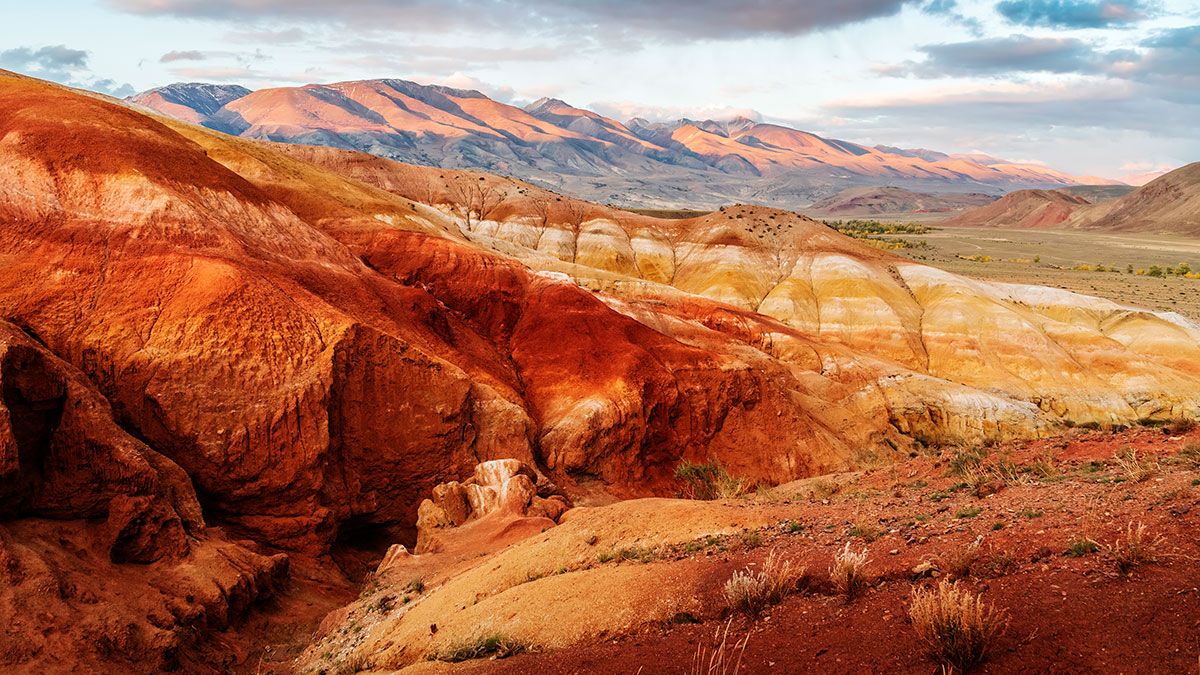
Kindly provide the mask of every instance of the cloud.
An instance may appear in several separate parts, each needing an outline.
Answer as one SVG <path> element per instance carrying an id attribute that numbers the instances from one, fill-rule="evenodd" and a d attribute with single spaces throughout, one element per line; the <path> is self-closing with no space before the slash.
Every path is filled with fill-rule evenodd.
<path id="1" fill-rule="evenodd" d="M 57 74 L 87 68 L 88 52 L 69 48 L 64 45 L 57 45 L 38 48 L 22 47 L 10 49 L 0 52 L 0 66 L 32 74 L 43 73 L 53 73 Z"/>
<path id="2" fill-rule="evenodd" d="M 89 71 L 88 65 L 89 53 L 83 50 L 73 49 L 61 44 L 36 48 L 30 47 L 18 47 L 0 51 L 0 67 L 74 87 L 87 89 L 118 97 L 134 94 L 134 88 L 127 83 L 118 83 L 111 79 L 98 77 Z"/>
<path id="3" fill-rule="evenodd" d="M 256 44 L 290 44 L 300 42 L 310 38 L 309 33 L 302 29 L 293 27 L 279 30 L 251 30 L 235 31 L 228 33 L 226 37 L 230 42 Z"/>
<path id="4" fill-rule="evenodd" d="M 186 51 L 171 51 L 162 55 L 159 60 L 160 63 L 168 63 L 182 61 L 199 61 L 206 60 L 208 57 L 204 52 L 192 50 Z"/>
<path id="5" fill-rule="evenodd" d="M 446 77 L 437 79 L 430 83 L 457 89 L 478 91 L 497 101 L 510 104 L 524 103 L 528 101 L 518 100 L 517 94 L 513 88 L 505 86 L 494 85 L 461 72 L 456 72 Z"/>
<path id="6" fill-rule="evenodd" d="M 1074 29 L 1119 27 L 1134 24 L 1149 16 L 1152 12 L 1149 4 L 1141 0 L 1003 0 L 996 5 L 996 10 L 1010 22 L 1028 26 L 1041 26 Z"/>
<path id="7" fill-rule="evenodd" d="M 1008 37 L 989 38 L 957 43 L 927 45 L 918 49 L 927 56 L 920 62 L 909 61 L 902 64 L 876 69 L 882 75 L 930 78 L 958 76 L 985 76 L 1006 75 L 1017 72 L 1048 72 L 1052 73 L 1097 72 L 1103 68 L 1102 58 L 1085 42 L 1072 38 L 1032 38 L 1015 34 Z"/>
<path id="8" fill-rule="evenodd" d="M 916 0 L 807 0 L 803 2 L 779 2 L 775 0 L 665 0 L 654 2 L 628 2 L 624 0 L 528 0 L 520 3 L 507 0 L 322 0 L 108 0 L 117 8 L 142 15 L 164 15 L 232 21 L 271 19 L 322 22 L 331 21 L 362 26 L 390 26 L 397 32 L 422 32 L 450 28 L 484 31 L 499 29 L 537 34 L 560 33 L 579 35 L 580 30 L 618 34 L 628 32 L 651 36 L 732 39 L 756 36 L 797 35 L 896 14 L 904 6 Z"/>
<path id="9" fill-rule="evenodd" d="M 617 102 L 600 102 L 590 103 L 585 107 L 607 117 L 621 121 L 639 118 L 652 122 L 674 122 L 682 119 L 726 121 L 741 117 L 757 121 L 763 121 L 763 116 L 758 110 L 728 106 L 690 107 L 652 106 L 625 101 Z"/>

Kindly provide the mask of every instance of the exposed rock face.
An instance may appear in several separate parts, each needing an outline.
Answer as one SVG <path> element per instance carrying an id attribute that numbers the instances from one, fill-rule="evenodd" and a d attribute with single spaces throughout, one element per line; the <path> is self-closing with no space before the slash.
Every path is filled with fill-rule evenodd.
<path id="1" fill-rule="evenodd" d="M 150 672 L 180 667 L 183 650 L 204 630 L 223 629 L 258 598 L 268 596 L 287 567 L 287 558 L 260 556 L 207 530 L 191 483 L 181 468 L 123 431 L 113 420 L 107 402 L 78 371 L 56 358 L 14 326 L 0 321 L 0 578 L 0 613 L 5 619 L 0 630 L 0 667 L 38 672 L 119 670 Z"/>
<path id="2" fill-rule="evenodd" d="M 494 514 L 501 517 L 546 519 L 554 523 L 571 507 L 569 501 L 561 494 L 550 494 L 556 489 L 533 469 L 518 460 L 500 459 L 479 464 L 471 478 L 461 483 L 456 481 L 440 484 L 433 489 L 431 498 L 422 502 L 418 510 L 417 525 L 418 534 L 416 553 L 424 553 L 439 548 L 438 531 L 461 526 L 472 520 L 478 520 Z M 539 495 L 539 477 L 544 486 Z"/>

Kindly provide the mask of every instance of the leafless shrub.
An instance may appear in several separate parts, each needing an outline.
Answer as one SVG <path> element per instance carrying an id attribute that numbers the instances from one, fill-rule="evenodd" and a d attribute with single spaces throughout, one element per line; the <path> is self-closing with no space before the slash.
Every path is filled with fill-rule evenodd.
<path id="1" fill-rule="evenodd" d="M 742 612 L 750 616 L 757 616 L 770 605 L 777 604 L 800 587 L 801 582 L 806 578 L 806 568 L 793 565 L 791 561 L 785 560 L 778 556 L 776 551 L 772 550 L 768 554 L 761 570 L 757 572 L 747 569 L 735 572 L 724 587 L 724 595 L 731 609 Z"/>
<path id="2" fill-rule="evenodd" d="M 1105 556 L 1115 568 L 1120 575 L 1127 576 L 1133 569 L 1147 563 L 1157 562 L 1159 549 L 1166 540 L 1162 535 L 1154 536 L 1148 533 L 1144 522 L 1135 524 L 1131 522 L 1127 526 L 1123 533 L 1115 540 L 1104 547 Z"/>
<path id="3" fill-rule="evenodd" d="M 909 612 L 914 630 L 931 657 L 943 664 L 963 671 L 982 662 L 1007 627 L 1008 619 L 1006 613 L 984 603 L 980 596 L 958 588 L 955 583 L 943 581 L 934 589 L 913 589 Z"/>
<path id="4" fill-rule="evenodd" d="M 979 561 L 982 538 L 978 538 L 971 543 L 942 555 L 938 557 L 939 567 L 946 572 L 949 577 L 953 579 L 965 578 L 971 575 L 973 569 Z"/>
<path id="5" fill-rule="evenodd" d="M 849 541 L 842 550 L 836 554 L 830 572 L 830 578 L 833 585 L 840 594 L 845 595 L 848 601 L 854 598 L 868 582 L 864 569 L 868 561 L 867 548 L 860 552 L 851 550 Z"/>
<path id="6" fill-rule="evenodd" d="M 1153 459 L 1139 456 L 1136 450 L 1129 448 L 1125 448 L 1115 458 L 1118 467 L 1129 482 L 1137 483 L 1145 481 L 1156 473 L 1159 469 L 1159 463 Z"/>

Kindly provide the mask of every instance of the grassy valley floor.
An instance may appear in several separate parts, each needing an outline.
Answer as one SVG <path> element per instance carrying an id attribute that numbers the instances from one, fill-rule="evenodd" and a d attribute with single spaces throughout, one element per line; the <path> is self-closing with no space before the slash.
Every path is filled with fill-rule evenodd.
<path id="1" fill-rule="evenodd" d="M 1067 231 L 966 228 L 948 228 L 932 223 L 933 230 L 923 234 L 889 236 L 928 244 L 896 251 L 915 260 L 976 279 L 1043 285 L 1101 297 L 1158 310 L 1174 311 L 1200 322 L 1200 280 L 1173 276 L 1156 277 L 1127 273 L 1128 268 L 1149 270 L 1153 266 L 1164 268 L 1189 263 L 1194 271 L 1200 270 L 1200 240 L 1180 236 Z M 1119 271 L 1095 271 L 1097 266 Z M 1075 269 L 1085 265 L 1092 269 Z"/>

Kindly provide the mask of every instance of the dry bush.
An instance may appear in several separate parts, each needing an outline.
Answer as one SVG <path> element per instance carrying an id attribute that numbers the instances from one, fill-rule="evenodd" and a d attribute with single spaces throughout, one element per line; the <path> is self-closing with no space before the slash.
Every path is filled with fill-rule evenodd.
<path id="1" fill-rule="evenodd" d="M 801 583 L 805 580 L 807 571 L 804 567 L 793 565 L 791 561 L 781 559 L 773 549 L 768 554 L 761 570 L 756 573 L 749 569 L 735 572 L 724 587 L 724 595 L 730 608 L 744 613 L 750 616 L 757 616 L 770 605 L 776 604 L 800 588 Z"/>
<path id="2" fill-rule="evenodd" d="M 743 480 L 733 477 L 719 462 L 695 463 L 684 460 L 676 468 L 674 473 L 681 486 L 680 493 L 684 498 L 702 500 L 728 499 L 740 496 L 747 489 Z"/>
<path id="3" fill-rule="evenodd" d="M 732 622 L 732 617 L 722 631 L 719 627 L 714 637 L 715 646 L 709 647 L 702 643 L 698 646 L 693 658 L 689 675 L 735 675 L 740 671 L 742 659 L 749 639 L 749 632 L 731 646 L 728 642 L 729 633 Z"/>
<path id="4" fill-rule="evenodd" d="M 857 595 L 868 581 L 864 569 L 869 559 L 865 548 L 860 552 L 851 550 L 849 541 L 842 550 L 836 554 L 830 572 L 830 579 L 835 589 L 841 594 L 845 595 L 848 601 Z"/>
<path id="5" fill-rule="evenodd" d="M 1172 421 L 1163 427 L 1164 431 L 1171 435 L 1179 436 L 1191 432 L 1196 428 L 1197 424 L 1194 420 L 1183 418 Z"/>
<path id="6" fill-rule="evenodd" d="M 524 643 L 499 633 L 491 634 L 478 634 L 452 644 L 440 651 L 434 653 L 429 656 L 429 660 L 443 661 L 455 663 L 485 657 L 499 659 L 529 651 L 529 646 Z"/>
<path id="7" fill-rule="evenodd" d="M 942 581 L 935 589 L 914 589 L 909 612 L 914 630 L 925 646 L 929 655 L 941 663 L 963 671 L 983 661 L 1007 627 L 1008 620 L 1006 613 L 984 603 L 980 596 L 958 588 L 955 583 Z"/>
<path id="8" fill-rule="evenodd" d="M 1180 450 L 1175 456 L 1174 461 L 1193 469 L 1200 469 L 1200 444 L 1194 443 L 1189 443 Z"/>
<path id="9" fill-rule="evenodd" d="M 1104 546 L 1105 556 L 1122 576 L 1126 576 L 1135 568 L 1147 563 L 1157 562 L 1158 550 L 1166 540 L 1163 536 L 1150 536 L 1144 523 L 1135 524 L 1131 522 L 1127 526 L 1123 534 L 1110 544 Z"/>
<path id="10" fill-rule="evenodd" d="M 1152 458 L 1139 457 L 1137 451 L 1131 448 L 1124 448 L 1115 458 L 1118 468 L 1122 471 L 1129 482 L 1137 483 L 1145 481 L 1157 472 L 1160 464 Z"/>
<path id="11" fill-rule="evenodd" d="M 952 579 L 964 578 L 970 576 L 973 569 L 980 559 L 980 550 L 982 542 L 982 536 L 971 543 L 960 548 L 947 553 L 938 557 L 938 567 L 944 571 Z"/>

